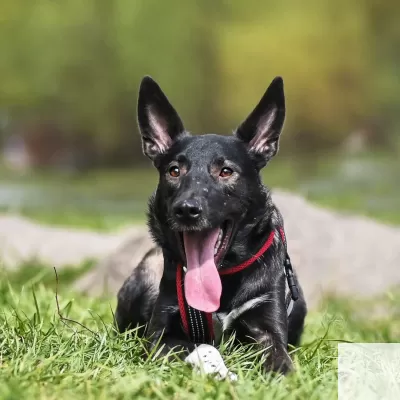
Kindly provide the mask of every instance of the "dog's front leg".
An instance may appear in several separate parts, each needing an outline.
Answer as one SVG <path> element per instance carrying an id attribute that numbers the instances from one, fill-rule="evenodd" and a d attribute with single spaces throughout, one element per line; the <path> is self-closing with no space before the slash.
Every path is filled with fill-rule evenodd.
<path id="1" fill-rule="evenodd" d="M 285 375 L 293 369 L 293 365 L 287 351 L 287 316 L 284 298 L 280 295 L 281 291 L 277 291 L 269 295 L 266 301 L 246 311 L 235 320 L 232 327 L 235 332 L 236 330 L 237 339 L 243 343 L 256 343 L 265 348 L 267 357 L 264 365 L 266 372 L 279 372 Z"/>
<path id="2" fill-rule="evenodd" d="M 156 345 L 162 349 L 157 354 L 160 356 L 165 356 L 173 350 L 179 357 L 183 359 L 194 350 L 195 346 L 187 338 L 181 323 L 179 309 L 177 302 L 176 294 L 174 291 L 174 287 L 163 280 L 161 283 L 159 295 L 155 304 L 151 318 L 146 331 L 146 337 L 149 342 L 149 351 L 153 350 Z"/>

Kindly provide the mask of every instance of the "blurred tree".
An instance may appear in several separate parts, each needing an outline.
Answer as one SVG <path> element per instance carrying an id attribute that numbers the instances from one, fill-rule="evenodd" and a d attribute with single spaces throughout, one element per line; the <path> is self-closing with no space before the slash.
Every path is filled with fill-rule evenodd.
<path id="1" fill-rule="evenodd" d="M 400 130 L 400 103 L 399 99 L 400 87 L 399 66 L 400 68 L 400 2 L 392 0 L 383 1 L 375 0 L 364 0 L 363 4 L 366 10 L 367 16 L 367 22 L 370 33 L 368 40 L 369 46 L 374 50 L 370 52 L 370 57 L 369 61 L 373 75 L 368 83 L 369 89 L 369 97 L 374 99 L 374 109 L 371 116 L 372 122 L 376 122 L 377 126 L 373 140 L 373 144 L 378 146 L 395 149 L 400 150 L 400 136 L 398 133 Z"/>
<path id="2" fill-rule="evenodd" d="M 225 67 L 224 82 L 226 88 L 222 92 L 231 93 L 222 103 L 225 116 L 233 111 L 242 118 L 244 104 L 249 111 L 275 75 L 282 75 L 285 81 L 288 111 L 285 138 L 294 150 L 312 150 L 317 146 L 330 146 L 346 136 L 360 117 L 371 109 L 370 98 L 366 97 L 365 92 L 368 75 L 368 44 L 364 39 L 367 29 L 364 15 L 357 2 L 340 0 L 333 2 L 314 0 L 275 2 L 266 12 L 264 4 L 251 0 L 247 8 L 252 11 L 251 23 L 233 19 L 225 25 L 223 38 L 224 42 L 221 62 Z M 232 81 L 238 95 L 232 94 Z"/>
<path id="3" fill-rule="evenodd" d="M 13 122 L 40 120 L 51 121 L 75 147 L 85 143 L 103 164 L 116 164 L 142 161 L 135 116 L 137 89 L 142 75 L 151 74 L 160 84 L 178 110 L 187 126 L 195 132 L 210 131 L 229 133 L 250 111 L 275 75 L 283 75 L 286 85 L 288 116 L 284 139 L 287 143 L 283 148 L 294 153 L 339 145 L 351 131 L 367 125 L 374 127 L 378 141 L 383 142 L 381 132 L 392 132 L 385 142 L 390 144 L 400 124 L 398 67 L 399 63 L 400 26 L 398 22 L 400 3 L 390 0 L 383 2 L 376 0 L 339 0 L 335 2 L 315 0 L 277 2 L 249 0 L 245 2 L 178 0 L 163 2 L 152 0 L 71 0 L 67 2 L 42 0 L 3 0 L 0 5 L 0 112 Z"/>

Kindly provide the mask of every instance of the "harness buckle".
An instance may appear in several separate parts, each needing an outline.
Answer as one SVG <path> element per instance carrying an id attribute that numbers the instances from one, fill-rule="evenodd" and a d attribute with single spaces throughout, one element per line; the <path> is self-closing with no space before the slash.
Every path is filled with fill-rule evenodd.
<path id="1" fill-rule="evenodd" d="M 299 290 L 295 281 L 294 277 L 292 264 L 290 258 L 288 254 L 286 254 L 286 256 L 284 264 L 285 271 L 288 284 L 291 294 L 293 301 L 296 301 L 299 297 Z"/>

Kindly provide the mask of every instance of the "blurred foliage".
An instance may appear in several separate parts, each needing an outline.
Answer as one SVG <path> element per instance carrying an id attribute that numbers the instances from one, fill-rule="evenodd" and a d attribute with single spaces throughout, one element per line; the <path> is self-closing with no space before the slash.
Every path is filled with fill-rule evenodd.
<path id="1" fill-rule="evenodd" d="M 335 146 L 356 129 L 372 129 L 374 143 L 393 147 L 400 122 L 400 82 L 398 78 L 400 34 L 400 3 L 390 0 L 383 2 L 376 0 L 306 0 L 229 2 L 225 0 L 177 1 L 162 2 L 153 0 L 68 0 L 3 0 L 0 5 L 0 109 L 3 128 L 11 128 L 20 122 L 49 121 L 59 126 L 70 141 L 85 138 L 100 161 L 107 163 L 143 161 L 137 133 L 135 110 L 138 84 L 143 75 L 150 74 L 158 81 L 180 113 L 188 128 L 197 133 L 203 131 L 230 132 L 250 111 L 275 75 L 283 75 L 286 86 L 288 113 L 283 150 L 291 153 Z"/>

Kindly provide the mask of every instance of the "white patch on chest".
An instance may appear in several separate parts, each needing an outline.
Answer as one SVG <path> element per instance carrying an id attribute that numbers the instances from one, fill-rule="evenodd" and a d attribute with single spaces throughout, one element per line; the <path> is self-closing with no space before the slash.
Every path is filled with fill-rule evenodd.
<path id="1" fill-rule="evenodd" d="M 222 324 L 222 332 L 228 329 L 237 318 L 245 312 L 261 304 L 270 300 L 270 294 L 266 294 L 259 297 L 249 300 L 238 307 L 230 311 L 228 314 L 224 313 L 218 313 L 216 323 Z M 218 327 L 214 326 L 214 330 L 219 330 Z"/>
<path id="2" fill-rule="evenodd" d="M 263 303 L 270 301 L 270 294 L 266 294 L 259 297 L 250 300 L 246 302 L 240 306 L 232 310 L 228 313 L 224 313 L 220 312 L 217 313 L 213 313 L 213 327 L 215 340 L 215 344 L 219 344 L 221 340 L 223 332 L 229 328 L 230 328 L 234 321 L 247 311 Z M 294 302 L 290 297 L 290 301 L 287 310 L 287 315 L 289 316 L 293 308 Z M 290 296 L 290 292 L 287 287 L 286 296 Z"/>

